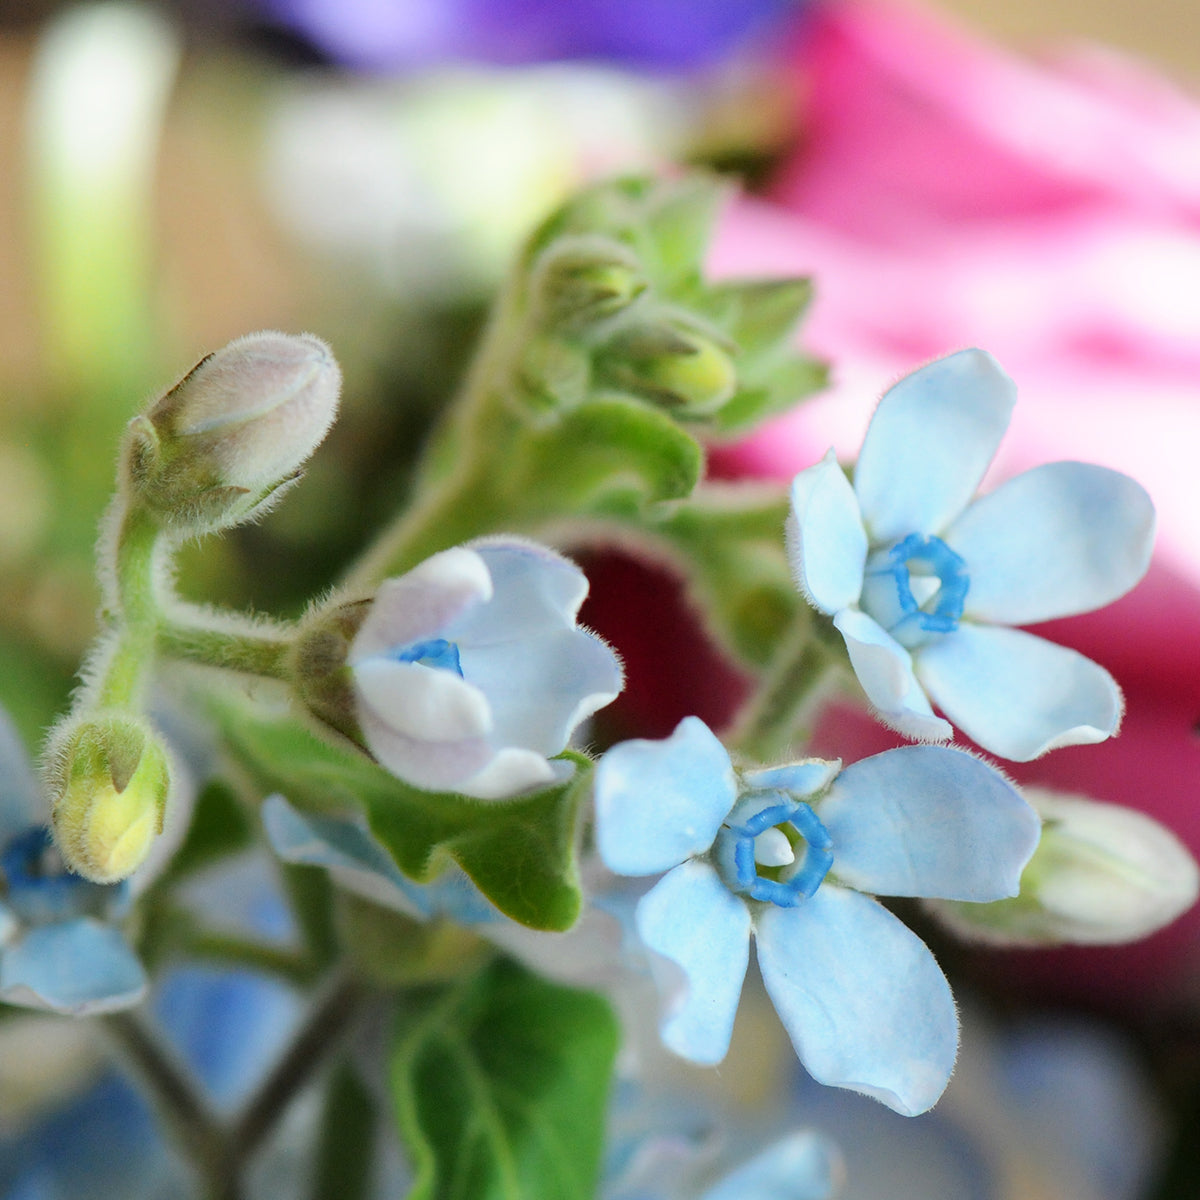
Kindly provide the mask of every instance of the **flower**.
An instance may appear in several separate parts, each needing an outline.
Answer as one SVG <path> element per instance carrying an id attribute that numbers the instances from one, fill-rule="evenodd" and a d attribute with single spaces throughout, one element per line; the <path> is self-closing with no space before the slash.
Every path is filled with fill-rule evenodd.
<path id="1" fill-rule="evenodd" d="M 352 673 L 358 721 L 367 746 L 380 763 L 401 778 L 423 788 L 451 790 L 486 799 L 505 797 L 567 777 L 571 765 L 547 761 L 565 748 L 578 723 L 615 698 L 623 681 L 619 659 L 603 641 L 576 625 L 576 614 L 587 592 L 587 579 L 572 562 L 533 542 L 508 538 L 483 540 L 436 554 L 403 576 L 382 583 L 351 645 L 347 661 Z"/>
<path id="2" fill-rule="evenodd" d="M 710 64 L 731 51 L 758 27 L 765 26 L 789 6 L 789 0 L 690 0 L 653 0 L 634 6 L 602 0 L 568 4 L 530 4 L 506 0 L 419 0 L 402 5 L 356 2 L 338 4 L 328 0 L 260 0 L 263 7 L 316 42 L 335 57 L 361 67 L 383 69 L 475 60 L 511 64 L 547 60 L 593 57 L 647 67 L 675 69 Z"/>
<path id="3" fill-rule="evenodd" d="M 822 462 L 798 474 L 793 483 L 788 547 L 799 586 L 812 606 L 834 618 L 863 689 L 883 720 L 909 737 L 940 741 L 952 736 L 949 724 L 933 714 L 930 699 L 981 746 L 1008 759 L 1026 762 L 1057 746 L 1103 741 L 1116 731 L 1122 712 L 1121 691 L 1107 671 L 1077 652 L 1011 627 L 1103 607 L 1132 588 L 1149 567 L 1155 512 L 1146 491 L 1128 477 L 1104 467 L 1074 462 L 1051 463 L 1029 470 L 970 502 L 1008 424 L 1016 389 L 989 354 L 969 349 L 936 361 L 898 382 L 880 401 L 860 450 L 852 487 L 830 451 Z"/>
<path id="4" fill-rule="evenodd" d="M 609 751 L 599 763 L 594 780 L 598 853 L 611 870 L 626 875 L 667 874 L 639 901 L 634 919 L 644 944 L 682 971 L 665 981 L 670 994 L 661 1033 L 667 1047 L 697 1063 L 716 1064 L 727 1052 L 753 934 L 764 984 L 805 1068 L 820 1082 L 873 1096 L 904 1116 L 924 1112 L 936 1102 L 949 1079 L 957 1051 L 957 1017 L 947 981 L 923 942 L 862 889 L 894 896 L 938 897 L 983 902 L 1016 895 L 1022 870 L 1038 843 L 1040 824 L 1034 811 L 998 773 L 964 751 L 928 746 L 897 748 L 840 770 L 840 762 L 814 759 L 761 770 L 737 772 L 720 742 L 698 718 L 687 717 L 666 741 L 630 740 Z"/>
<path id="5" fill-rule="evenodd" d="M 4 882 L 0 905 L 0 1001 L 77 1016 L 112 1011 L 137 1004 L 145 994 L 146 980 L 143 968 L 123 935 L 106 920 L 120 915 L 128 903 L 128 883 L 112 886 L 93 883 L 69 872 L 61 862 L 41 813 L 40 794 L 23 748 L 7 716 L 0 711 L 0 876 Z"/>

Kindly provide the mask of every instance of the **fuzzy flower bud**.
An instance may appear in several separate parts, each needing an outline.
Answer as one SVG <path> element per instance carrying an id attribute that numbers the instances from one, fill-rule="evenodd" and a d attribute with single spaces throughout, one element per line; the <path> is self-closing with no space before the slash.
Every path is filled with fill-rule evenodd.
<path id="1" fill-rule="evenodd" d="M 1118 944 L 1146 937 L 1177 918 L 1196 901 L 1200 885 L 1200 873 L 1191 854 L 1173 833 L 1140 811 L 1079 797 L 1026 788 L 1025 796 L 1044 819 L 1040 845 L 1022 875 L 1020 895 L 991 904 L 933 903 L 930 908 L 957 932 L 969 937 L 1007 945 Z"/>
<path id="2" fill-rule="evenodd" d="M 185 377 L 129 426 L 124 465 L 127 484 L 134 496 L 167 526 L 187 533 L 235 525 L 264 510 L 264 505 L 292 480 L 325 436 L 336 414 L 341 375 L 328 345 L 313 336 L 263 332 L 245 336 L 201 360 Z"/>
<path id="3" fill-rule="evenodd" d="M 534 268 L 533 285 L 547 325 L 579 328 L 614 315 L 631 305 L 647 288 L 647 281 L 635 255 L 622 244 L 605 237 L 585 237 L 559 239 L 543 252 Z"/>
<path id="4" fill-rule="evenodd" d="M 605 350 L 603 367 L 618 386 L 630 389 L 683 416 L 696 417 L 713 415 L 733 397 L 737 389 L 737 372 L 731 357 L 731 349 L 719 343 L 716 337 L 675 321 L 628 330 L 614 339 Z"/>
<path id="5" fill-rule="evenodd" d="M 126 715 L 92 717 L 68 732 L 51 768 L 53 803 L 51 821 L 62 858 L 71 870 L 96 883 L 114 883 L 129 877 L 145 859 L 157 834 L 161 832 L 170 782 L 170 770 L 166 752 L 153 732 L 142 722 Z"/>

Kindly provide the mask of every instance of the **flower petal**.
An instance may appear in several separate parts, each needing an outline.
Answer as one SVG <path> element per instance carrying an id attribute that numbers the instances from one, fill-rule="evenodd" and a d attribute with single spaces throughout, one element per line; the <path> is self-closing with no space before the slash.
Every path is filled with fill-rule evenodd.
<path id="1" fill-rule="evenodd" d="M 864 567 L 867 553 L 867 538 L 854 491 L 831 449 L 820 463 L 797 474 L 791 486 L 791 509 L 787 524 L 787 550 L 796 582 L 806 599 L 818 610 L 830 614 L 857 602 L 862 588 Z"/>
<path id="2" fill-rule="evenodd" d="M 615 699 L 621 690 L 622 676 L 619 660 L 607 644 L 584 630 L 572 627 L 527 636 L 521 641 L 477 645 L 459 642 L 460 661 L 465 679 L 485 696 L 494 722 L 490 738 L 497 746 L 517 746 L 549 756 L 562 752 L 578 723 Z"/>
<path id="3" fill-rule="evenodd" d="M 837 777 L 817 813 L 834 843 L 834 871 L 840 881 L 862 891 L 891 896 L 933 897 L 983 902 L 1014 896 L 1019 892 L 1021 874 L 1039 842 L 1041 823 L 1035 811 L 1000 773 L 966 752 L 943 747 L 911 746 L 887 751 L 851 765 Z"/>
<path id="4" fill-rule="evenodd" d="M 749 954 L 750 916 L 745 904 L 727 889 L 711 865 L 692 860 L 667 873 L 640 901 L 635 914 L 638 933 L 649 948 L 679 966 L 686 976 L 686 990 L 666 1000 L 660 1035 L 669 1049 L 694 1062 L 709 1066 L 720 1062 L 727 1053 Z"/>
<path id="5" fill-rule="evenodd" d="M 551 762 L 536 752 L 520 748 L 504 747 L 496 752 L 487 764 L 479 771 L 458 783 L 455 790 L 479 799 L 491 800 L 511 798 L 519 794 L 565 781 L 573 773 L 574 765 L 566 761 Z"/>
<path id="6" fill-rule="evenodd" d="M 1153 502 L 1142 487 L 1127 476 L 1104 467 L 1074 462 L 1056 462 L 1026 471 L 971 504 L 943 535 L 948 545 L 965 559 L 971 579 L 964 612 L 969 618 L 1005 624 L 1026 624 L 1101 608 L 1130 590 L 1145 575 L 1153 545 L 1155 521 Z"/>
<path id="7" fill-rule="evenodd" d="M 371 753 L 380 764 L 403 781 L 424 789 L 453 791 L 462 782 L 484 768 L 496 753 L 485 738 L 464 738 L 457 741 L 424 741 L 396 732 L 365 707 L 359 711 L 359 720 L 364 739 Z"/>
<path id="8" fill-rule="evenodd" d="M 486 698 L 481 691 L 453 672 L 413 662 L 399 662 L 380 657 L 373 657 L 355 665 L 353 673 L 361 718 L 367 711 L 377 720 L 396 732 L 421 741 L 447 742 L 490 734 L 492 727 L 492 714 Z"/>
<path id="9" fill-rule="evenodd" d="M 844 609 L 836 615 L 833 622 L 844 637 L 852 666 L 863 689 L 881 720 L 905 735 L 916 739 L 932 741 L 948 740 L 952 735 L 951 725 L 934 715 L 928 700 L 915 674 L 911 654 L 870 617 L 855 609 Z"/>
<path id="10" fill-rule="evenodd" d="M 446 914 L 462 924 L 473 924 L 495 920 L 497 913 L 459 868 L 449 867 L 435 882 L 423 885 L 414 882 L 401 873 L 390 856 L 365 828 L 353 820 L 299 813 L 281 794 L 272 794 L 262 804 L 261 815 L 267 838 L 276 854 L 286 862 L 324 867 L 338 884 L 381 905 L 420 919 Z"/>
<path id="11" fill-rule="evenodd" d="M 491 576 L 481 556 L 467 547 L 454 547 L 430 557 L 402 576 L 384 581 L 377 589 L 368 613 L 353 642 L 347 661 L 353 666 L 376 656 L 388 657 L 402 646 L 440 634 L 450 623 L 475 606 L 491 600 L 493 592 Z"/>
<path id="12" fill-rule="evenodd" d="M 933 362 L 899 381 L 883 396 L 871 420 L 854 470 L 854 487 L 872 544 L 888 543 L 914 533 L 937 534 L 965 507 L 975 492 L 1007 428 L 1016 395 L 1015 385 L 988 353 L 971 348 Z"/>
<path id="13" fill-rule="evenodd" d="M 809 899 L 795 908 L 766 907 L 756 919 L 757 954 L 765 986 L 804 1066 L 818 1082 L 871 1095 L 902 1115 L 913 1116 L 930 1108 L 944 1092 L 957 1053 L 958 1023 L 949 985 L 929 951 L 913 933 L 873 899 L 826 883 Z"/>
<path id="14" fill-rule="evenodd" d="M 148 984 L 142 966 L 119 931 L 94 919 L 84 918 L 32 928 L 18 941 L 5 948 L 0 956 L 0 999 L 10 1003 L 77 1016 L 114 1011 L 139 1003 Z"/>
<path id="15" fill-rule="evenodd" d="M 473 541 L 467 548 L 480 556 L 488 571 L 495 591 L 485 608 L 466 610 L 446 634 L 454 640 L 471 641 L 475 636 L 487 641 L 491 635 L 506 639 L 523 638 L 548 626 L 573 627 L 578 611 L 589 590 L 588 579 L 575 563 L 540 544 L 519 539 L 496 538 Z"/>
<path id="16" fill-rule="evenodd" d="M 596 766 L 594 783 L 597 849 L 607 867 L 620 875 L 645 875 L 664 871 L 709 848 L 738 795 L 731 761 L 723 745 L 698 717 L 685 717 L 667 740 L 627 740 L 608 751 Z"/>
<path id="17" fill-rule="evenodd" d="M 987 751 L 1014 761 L 1029 761 L 1058 746 L 1101 742 L 1116 732 L 1124 708 L 1120 689 L 1107 671 L 1079 653 L 1020 630 L 962 622 L 956 631 L 920 649 L 916 662 L 917 673 L 928 692 L 950 720 Z"/>
<path id="18" fill-rule="evenodd" d="M 699 1200 L 826 1200 L 833 1195 L 843 1174 L 841 1157 L 836 1148 L 826 1137 L 806 1129 L 784 1137 L 724 1177 L 716 1186 L 705 1191 Z"/>
<path id="19" fill-rule="evenodd" d="M 753 789 L 786 791 L 798 800 L 826 788 L 841 769 L 841 760 L 813 759 L 744 771 L 741 776 L 746 787 Z"/>

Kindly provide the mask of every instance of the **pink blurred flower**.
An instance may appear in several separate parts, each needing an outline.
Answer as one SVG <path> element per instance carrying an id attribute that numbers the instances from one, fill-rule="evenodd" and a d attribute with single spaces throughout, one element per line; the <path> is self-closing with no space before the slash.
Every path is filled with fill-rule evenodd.
<path id="1" fill-rule="evenodd" d="M 767 201 L 740 201 L 727 216 L 710 265 L 717 274 L 813 274 L 817 289 L 804 343 L 834 363 L 834 389 L 747 442 L 714 456 L 718 473 L 789 478 L 834 445 L 847 456 L 860 444 L 873 405 L 886 386 L 921 362 L 971 344 L 989 349 L 1021 388 L 1013 423 L 988 483 L 1046 461 L 1069 457 L 1124 470 L 1146 486 L 1159 509 L 1159 542 L 1151 574 L 1132 594 L 1103 612 L 1054 624 L 1047 634 L 1094 657 L 1115 674 L 1127 693 L 1128 710 L 1122 735 L 1105 746 L 1065 749 L 1013 771 L 1018 779 L 1142 807 L 1200 849 L 1200 533 L 1200 122 L 1200 107 L 1143 69 L 1103 50 L 1077 49 L 1040 64 L 1008 55 L 921 9 L 891 0 L 845 0 L 811 13 L 792 47 L 804 138 Z M 1200 917 L 1194 915 L 1136 949 L 1079 952 L 1073 987 L 1144 990 L 1152 964 L 1200 976 Z M 815 747 L 817 753 L 866 754 L 839 720 L 836 737 Z"/>

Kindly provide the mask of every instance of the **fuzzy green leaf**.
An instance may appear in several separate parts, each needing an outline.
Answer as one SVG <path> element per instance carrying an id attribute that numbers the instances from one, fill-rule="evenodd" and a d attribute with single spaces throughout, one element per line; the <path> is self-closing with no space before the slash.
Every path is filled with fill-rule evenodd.
<path id="1" fill-rule="evenodd" d="M 575 816 L 590 775 L 590 762 L 582 756 L 570 755 L 577 770 L 568 782 L 505 801 L 485 802 L 454 794 L 424 792 L 397 779 L 361 754 L 326 743 L 290 717 L 266 714 L 249 706 L 223 702 L 217 711 L 229 750 L 252 772 L 264 791 L 282 791 L 296 807 L 328 812 L 353 807 L 363 810 L 376 837 L 389 851 L 402 871 L 419 882 L 431 881 L 452 860 L 458 863 L 488 898 L 506 915 L 533 928 L 563 930 L 575 922 L 581 905 L 575 849 Z"/>
<path id="2" fill-rule="evenodd" d="M 617 1023 L 607 1003 L 597 995 L 554 985 L 508 961 L 497 962 L 464 986 L 441 993 L 416 1012 L 404 1011 L 391 1054 L 391 1083 L 399 1128 L 417 1178 L 407 1200 L 591 1200 L 595 1193 L 603 1142 L 605 1112 L 618 1038 Z"/>

